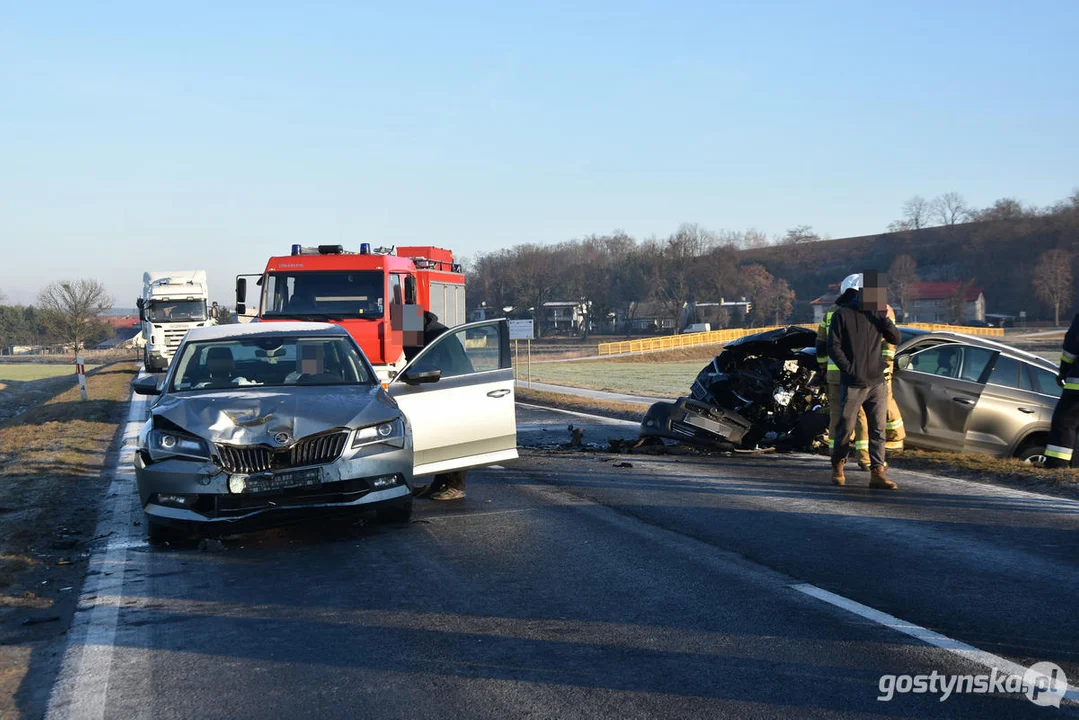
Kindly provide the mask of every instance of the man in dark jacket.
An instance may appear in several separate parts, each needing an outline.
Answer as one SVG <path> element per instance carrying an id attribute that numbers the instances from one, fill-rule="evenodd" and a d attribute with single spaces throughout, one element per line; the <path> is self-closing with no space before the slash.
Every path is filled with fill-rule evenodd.
<path id="1" fill-rule="evenodd" d="M 863 290 L 863 274 L 854 274 L 843 280 L 840 301 L 832 319 L 828 341 L 828 355 L 840 371 L 840 412 L 832 455 L 833 481 L 836 485 L 845 485 L 844 465 L 850 450 L 850 436 L 860 408 L 864 408 L 868 423 L 871 470 L 870 488 L 896 489 L 897 485 L 886 477 L 885 451 L 888 395 L 885 379 L 886 364 L 882 354 L 882 340 L 897 345 L 901 339 L 898 329 L 888 317 L 882 288 L 873 283 Z"/>
<path id="2" fill-rule="evenodd" d="M 1052 468 L 1067 468 L 1071 466 L 1077 431 L 1079 431 L 1079 365 L 1076 361 L 1079 356 L 1079 315 L 1076 315 L 1064 339 L 1060 367 L 1057 379 L 1063 391 L 1054 412 L 1046 450 L 1046 466 Z"/>

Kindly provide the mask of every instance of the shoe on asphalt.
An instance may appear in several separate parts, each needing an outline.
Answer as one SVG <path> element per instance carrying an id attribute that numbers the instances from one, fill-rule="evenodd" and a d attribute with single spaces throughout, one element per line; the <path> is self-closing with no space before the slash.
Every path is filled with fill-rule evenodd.
<path id="1" fill-rule="evenodd" d="M 466 496 L 465 491 L 455 488 L 446 488 L 430 495 L 430 500 L 441 501 L 463 500 Z"/>
<path id="2" fill-rule="evenodd" d="M 858 466 L 861 471 L 868 472 L 872 469 L 870 463 L 863 462 L 859 461 Z"/>
<path id="3" fill-rule="evenodd" d="M 426 497 L 430 493 L 432 485 L 430 483 L 425 485 L 418 485 L 413 487 L 412 492 L 413 496 L 421 498 Z"/>
<path id="4" fill-rule="evenodd" d="M 881 489 L 887 489 L 891 490 L 898 489 L 898 485 L 886 477 L 886 466 L 878 466 L 871 469 L 872 476 L 869 485 L 870 488 Z"/>
<path id="5" fill-rule="evenodd" d="M 845 461 L 834 461 L 832 463 L 832 483 L 838 486 L 845 486 L 845 468 L 844 470 Z"/>

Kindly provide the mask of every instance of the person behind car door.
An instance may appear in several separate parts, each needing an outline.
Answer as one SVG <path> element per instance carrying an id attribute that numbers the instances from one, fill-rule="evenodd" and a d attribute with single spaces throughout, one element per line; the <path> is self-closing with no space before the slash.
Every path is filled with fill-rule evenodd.
<path id="1" fill-rule="evenodd" d="M 849 301 L 857 296 L 857 289 L 849 288 L 837 298 L 836 305 L 826 313 L 818 327 L 816 344 L 817 360 L 821 370 L 825 374 L 829 413 L 829 435 L 828 446 L 830 451 L 834 449 L 836 428 L 840 412 L 840 375 L 838 366 L 828 357 L 828 335 L 832 319 L 841 302 Z M 854 444 L 860 469 L 870 471 L 869 441 L 867 420 L 863 409 L 859 410 L 854 432 Z"/>
<path id="2" fill-rule="evenodd" d="M 871 473 L 870 488 L 896 489 L 897 485 L 886 477 L 885 444 L 886 440 L 887 394 L 884 375 L 885 363 L 882 350 L 882 341 L 898 344 L 901 338 L 895 324 L 889 319 L 879 296 L 884 291 L 875 282 L 863 290 L 863 273 L 846 277 L 841 286 L 843 293 L 852 288 L 862 292 L 841 304 L 833 316 L 829 333 L 828 350 L 829 358 L 838 366 L 840 373 L 840 411 L 832 456 L 833 482 L 838 485 L 845 485 L 844 465 L 850 448 L 850 433 L 860 407 L 864 408 L 868 422 Z M 863 298 L 868 309 L 863 310 Z M 872 298 L 865 294 L 872 290 Z"/>
<path id="3" fill-rule="evenodd" d="M 1053 415 L 1046 452 L 1046 466 L 1052 468 L 1069 468 L 1072 464 L 1077 431 L 1079 431 L 1079 363 L 1075 362 L 1079 354 L 1079 314 L 1076 314 L 1064 339 L 1060 367 L 1057 379 L 1064 391 L 1058 401 Z"/>

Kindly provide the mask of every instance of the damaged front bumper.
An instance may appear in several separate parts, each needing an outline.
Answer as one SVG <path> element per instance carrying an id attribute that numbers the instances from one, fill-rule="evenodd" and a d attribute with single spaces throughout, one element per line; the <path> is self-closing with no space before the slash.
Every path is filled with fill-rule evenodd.
<path id="1" fill-rule="evenodd" d="M 709 450 L 750 450 L 766 447 L 786 449 L 811 450 L 822 446 L 828 425 L 827 405 L 813 347 L 817 333 L 793 326 L 748 336 L 728 344 L 720 354 L 697 375 L 690 390 L 691 396 L 652 405 L 641 423 L 640 436 L 681 442 Z"/>
<path id="2" fill-rule="evenodd" d="M 258 476 L 230 474 L 212 461 L 175 458 L 149 463 L 142 452 L 136 453 L 134 461 L 140 500 L 149 522 L 160 525 L 192 528 L 227 527 L 233 531 L 269 526 L 303 518 L 349 511 L 368 511 L 408 505 L 412 496 L 412 448 L 404 448 L 365 454 L 362 449 L 328 464 L 303 468 L 288 468 L 285 472 L 293 474 L 315 471 L 319 480 L 302 486 L 254 492 L 248 487 L 238 493 L 240 478 L 245 486 Z"/>

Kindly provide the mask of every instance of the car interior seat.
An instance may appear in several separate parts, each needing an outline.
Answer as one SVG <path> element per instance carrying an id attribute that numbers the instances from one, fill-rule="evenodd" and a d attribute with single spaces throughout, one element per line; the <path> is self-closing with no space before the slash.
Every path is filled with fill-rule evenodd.
<path id="1" fill-rule="evenodd" d="M 230 385 L 235 369 L 235 363 L 231 348 L 218 346 L 209 348 L 207 352 L 206 362 L 209 384 L 216 387 Z"/>

